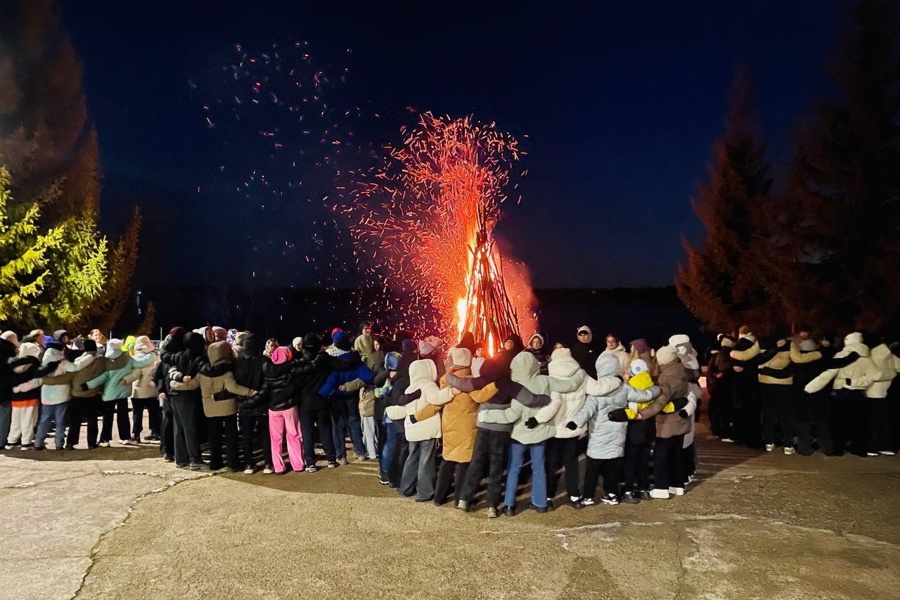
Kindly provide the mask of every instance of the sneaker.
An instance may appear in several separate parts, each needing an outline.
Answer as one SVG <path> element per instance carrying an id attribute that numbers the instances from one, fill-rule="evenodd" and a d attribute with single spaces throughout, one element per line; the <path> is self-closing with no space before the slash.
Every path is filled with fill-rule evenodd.
<path id="1" fill-rule="evenodd" d="M 894 456 L 897 454 L 893 451 L 887 450 L 883 450 L 878 453 L 884 456 Z"/>
<path id="2" fill-rule="evenodd" d="M 173 463 L 175 460 L 173 456 L 164 456 L 164 462 L 169 463 Z"/>
<path id="3" fill-rule="evenodd" d="M 310 473 L 314 473 L 318 471 L 318 468 L 314 465 L 310 465 L 305 468 L 305 471 Z"/>
<path id="4" fill-rule="evenodd" d="M 98 445 L 103 448 L 108 448 L 110 447 L 110 443 L 107 441 L 101 441 Z"/>
<path id="5" fill-rule="evenodd" d="M 253 466 L 248 466 L 244 469 L 243 473 L 246 475 L 250 475 L 254 474 L 255 470 Z"/>
<path id="6" fill-rule="evenodd" d="M 343 466 L 346 466 L 348 463 L 348 459 L 346 458 L 340 458 L 342 459 L 338 459 L 337 463 Z"/>
<path id="7" fill-rule="evenodd" d="M 133 444 L 132 440 L 128 439 L 124 439 L 126 440 L 120 440 L 120 444 L 124 446 L 127 446 Z"/>
<path id="8" fill-rule="evenodd" d="M 867 451 L 866 456 L 871 457 L 876 457 L 880 454 L 873 452 L 868 452 Z"/>
<path id="9" fill-rule="evenodd" d="M 389 477 L 384 473 L 383 472 L 379 472 L 379 483 L 382 485 L 389 485 L 390 483 Z"/>
<path id="10" fill-rule="evenodd" d="M 773 452 L 775 448 L 775 445 L 773 444 L 766 444 L 765 446 L 765 450 L 768 452 Z"/>
<path id="11" fill-rule="evenodd" d="M 7 443 L 4 447 L 5 450 L 12 450 L 14 449 L 14 445 L 8 444 Z"/>
<path id="12" fill-rule="evenodd" d="M 208 468 L 208 465 L 204 463 L 192 463 L 188 466 L 190 466 L 190 470 L 195 471 L 199 471 L 204 470 Z"/>
<path id="13" fill-rule="evenodd" d="M 469 507 L 469 503 L 467 501 L 463 500 L 459 500 L 456 505 L 456 508 L 465 512 L 468 511 Z"/>
<path id="14" fill-rule="evenodd" d="M 622 496 L 621 501 L 622 503 L 631 504 L 636 504 L 640 503 L 640 499 L 636 497 L 632 492 L 625 492 Z"/>
<path id="15" fill-rule="evenodd" d="M 144 438 L 146 442 L 155 442 L 160 441 L 160 436 L 155 434 L 150 434 L 152 435 L 147 436 Z"/>
<path id="16" fill-rule="evenodd" d="M 328 464 L 328 468 L 330 469 L 334 469 L 338 467 L 339 466 L 337 461 L 329 461 Z"/>
<path id="17" fill-rule="evenodd" d="M 515 509 L 512 507 L 507 506 L 503 508 L 503 512 L 504 516 L 511 517 L 515 516 Z"/>
<path id="18" fill-rule="evenodd" d="M 613 494 L 609 494 L 602 497 L 601 502 L 608 505 L 618 505 L 619 501 L 617 497 Z"/>
<path id="19" fill-rule="evenodd" d="M 783 450 L 785 455 L 792 455 L 795 453 L 795 449 L 792 447 L 785 447 Z"/>
<path id="20" fill-rule="evenodd" d="M 45 447 L 42 447 L 34 446 L 34 450 L 37 451 L 44 451 L 45 449 Z"/>
<path id="21" fill-rule="evenodd" d="M 721 438 L 720 441 L 724 443 L 734 443 L 734 440 L 726 437 L 727 438 Z"/>
<path id="22" fill-rule="evenodd" d="M 270 466 L 266 466 L 263 470 L 263 474 L 271 474 L 274 472 L 272 468 Z"/>
<path id="23" fill-rule="evenodd" d="M 652 489 L 649 493 L 650 498 L 655 499 L 670 499 L 670 493 L 668 489 Z"/>
<path id="24" fill-rule="evenodd" d="M 638 494 L 637 494 L 640 499 L 643 500 L 650 500 L 651 498 L 649 491 L 645 490 L 639 490 Z"/>
<path id="25" fill-rule="evenodd" d="M 684 488 L 682 487 L 669 487 L 668 491 L 670 495 L 679 496 L 683 496 L 684 494 Z"/>
<path id="26" fill-rule="evenodd" d="M 591 506 L 595 505 L 595 501 L 591 498 L 583 498 L 580 502 L 581 506 L 584 507 Z"/>
<path id="27" fill-rule="evenodd" d="M 542 514 L 546 513 L 550 510 L 549 506 L 540 507 L 532 505 L 532 507 L 534 511 L 540 514 Z"/>
<path id="28" fill-rule="evenodd" d="M 487 514 L 488 518 L 497 518 L 499 515 L 498 511 L 496 507 L 489 507 L 487 511 Z"/>
<path id="29" fill-rule="evenodd" d="M 568 505 L 577 510 L 581 509 L 585 506 L 582 503 L 582 498 L 580 497 L 570 496 L 569 498 Z"/>

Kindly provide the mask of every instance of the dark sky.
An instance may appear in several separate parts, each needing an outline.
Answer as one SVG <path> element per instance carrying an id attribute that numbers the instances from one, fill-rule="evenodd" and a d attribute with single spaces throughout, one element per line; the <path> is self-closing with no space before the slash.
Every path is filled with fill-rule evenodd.
<path id="1" fill-rule="evenodd" d="M 138 283 L 166 281 L 227 282 L 248 280 L 250 272 L 274 271 L 275 283 L 307 285 L 314 280 L 297 253 L 282 255 L 272 249 L 309 234 L 314 208 L 297 197 L 290 220 L 269 217 L 247 242 L 248 221 L 258 200 L 239 196 L 217 179 L 217 164 L 265 163 L 266 157 L 244 157 L 239 148 L 222 149 L 220 132 L 207 129 L 198 98 L 214 94 L 208 77 L 234 56 L 234 43 L 260 49 L 290 40 L 305 40 L 318 61 L 348 66 L 347 83 L 340 88 L 340 101 L 380 114 L 380 121 L 359 121 L 358 139 L 376 145 L 400 142 L 399 126 L 411 123 L 405 107 L 490 121 L 521 139 L 528 154 L 520 165 L 529 171 L 521 186 L 523 203 L 507 207 L 500 232 L 531 267 L 536 287 L 597 287 L 662 285 L 672 283 L 683 234 L 696 237 L 699 230 L 689 202 L 721 130 L 729 86 L 736 67 L 743 60 L 754 78 L 761 127 L 775 160 L 785 160 L 792 129 L 813 101 L 831 90 L 824 69 L 848 2 L 833 0 L 758 1 L 515 3 L 425 3 L 363 2 L 224 2 L 220 1 L 143 2 L 63 2 L 64 24 L 84 60 L 87 101 L 99 132 L 105 183 L 103 205 L 105 225 L 116 227 L 130 203 L 140 203 L 147 218 Z"/>

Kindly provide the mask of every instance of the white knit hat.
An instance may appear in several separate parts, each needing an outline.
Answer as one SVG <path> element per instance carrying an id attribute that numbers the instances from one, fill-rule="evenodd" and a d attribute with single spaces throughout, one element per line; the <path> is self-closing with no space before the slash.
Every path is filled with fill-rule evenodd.
<path id="1" fill-rule="evenodd" d="M 449 352 L 449 358 L 453 366 L 457 368 L 468 368 L 471 366 L 472 356 L 471 351 L 466 348 L 458 347 L 454 347 Z"/>

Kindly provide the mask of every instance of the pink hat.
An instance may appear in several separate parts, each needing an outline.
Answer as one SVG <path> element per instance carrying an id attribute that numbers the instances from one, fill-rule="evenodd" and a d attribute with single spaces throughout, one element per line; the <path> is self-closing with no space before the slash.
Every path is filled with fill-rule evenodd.
<path id="1" fill-rule="evenodd" d="M 285 346 L 280 346 L 276 348 L 272 354 L 271 359 L 274 364 L 281 364 L 291 360 L 292 356 L 291 352 L 289 348 Z"/>

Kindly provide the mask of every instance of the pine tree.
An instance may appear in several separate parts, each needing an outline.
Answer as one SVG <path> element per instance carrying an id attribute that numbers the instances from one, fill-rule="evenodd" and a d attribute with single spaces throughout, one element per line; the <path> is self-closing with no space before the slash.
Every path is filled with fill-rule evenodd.
<path id="1" fill-rule="evenodd" d="M 53 0 L 10 0 L 0 4 L 0 165 L 6 165 L 13 175 L 13 196 L 19 198 L 47 198 L 41 212 L 41 223 L 46 226 L 58 226 L 73 235 L 75 223 L 88 224 L 90 230 L 98 220 L 101 176 L 96 132 L 88 117 L 82 84 L 83 67 L 70 40 L 61 29 L 57 2 Z M 75 321 L 80 314 L 85 319 L 96 319 L 96 323 L 86 322 L 80 324 L 110 329 L 119 317 L 126 304 L 137 254 L 140 214 L 135 210 L 135 215 L 123 237 L 114 246 L 108 265 L 109 278 L 104 287 L 104 293 L 90 311 L 78 310 L 71 300 L 59 309 Z M 74 240 L 68 247 L 77 251 L 90 252 L 91 240 Z M 77 276 L 71 283 L 80 286 Z M 51 194 L 44 193 L 51 188 L 57 190 Z"/>
<path id="2" fill-rule="evenodd" d="M 39 226 L 41 205 L 51 197 L 29 203 L 14 203 L 10 191 L 11 178 L 7 170 L 0 166 L 0 321 L 27 329 L 39 324 L 52 328 L 69 326 L 102 291 L 106 274 L 107 241 L 98 235 L 92 221 L 85 219 L 69 219 L 58 226 L 46 229 Z M 49 193 L 57 193 L 56 188 L 52 188 Z"/>
<path id="3" fill-rule="evenodd" d="M 794 285 L 785 285 L 790 312 L 821 329 L 845 331 L 857 328 L 900 331 L 900 271 L 897 259 L 900 254 L 900 95 L 900 52 L 896 3 L 886 0 L 863 0 L 855 7 L 830 70 L 839 91 L 835 100 L 820 103 L 798 137 L 787 196 L 789 209 L 782 220 L 783 236 L 787 243 L 778 278 Z"/>
<path id="4" fill-rule="evenodd" d="M 762 256 L 771 242 L 767 231 L 760 228 L 762 207 L 770 203 L 772 183 L 765 157 L 767 147 L 759 141 L 752 112 L 749 76 L 740 69 L 735 80 L 723 138 L 716 143 L 713 150 L 713 164 L 708 167 L 708 180 L 700 184 L 696 198 L 692 202 L 694 210 L 707 232 L 700 248 L 686 239 L 682 240 L 688 262 L 679 266 L 676 282 L 678 294 L 684 304 L 710 328 L 719 331 L 734 331 L 742 324 L 749 324 L 758 332 L 768 332 L 781 327 L 778 299 L 769 293 L 770 277 Z"/>

